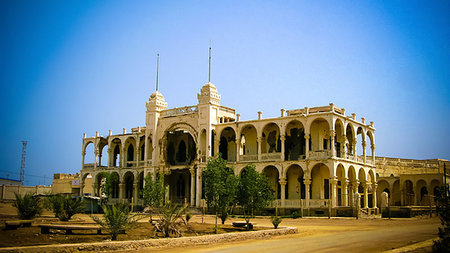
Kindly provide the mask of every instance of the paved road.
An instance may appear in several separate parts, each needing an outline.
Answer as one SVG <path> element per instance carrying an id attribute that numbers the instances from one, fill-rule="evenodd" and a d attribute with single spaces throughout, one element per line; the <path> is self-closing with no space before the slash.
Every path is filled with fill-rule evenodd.
<path id="1" fill-rule="evenodd" d="M 254 240 L 208 246 L 200 246 L 185 248 L 175 248 L 163 250 L 165 252 L 219 252 L 223 253 L 248 252 L 255 252 L 259 253 L 268 252 L 362 252 L 378 252 L 397 248 L 436 237 L 438 224 L 436 220 L 432 221 L 428 222 L 420 222 L 399 226 L 387 226 L 355 231 L 343 231 L 331 232 L 310 236 L 295 235 L 285 236 L 264 240 Z"/>

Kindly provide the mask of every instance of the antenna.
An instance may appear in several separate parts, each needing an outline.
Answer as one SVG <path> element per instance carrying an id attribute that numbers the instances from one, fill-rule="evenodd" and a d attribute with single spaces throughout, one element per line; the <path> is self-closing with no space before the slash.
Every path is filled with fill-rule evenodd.
<path id="1" fill-rule="evenodd" d="M 211 79 L 211 42 L 210 40 L 209 53 L 209 72 L 208 79 L 208 83 L 210 83 Z"/>
<path id="2" fill-rule="evenodd" d="M 159 52 L 157 55 L 157 66 L 156 81 L 156 91 L 158 91 L 158 84 L 159 70 Z"/>
<path id="3" fill-rule="evenodd" d="M 24 183 L 24 172 L 25 168 L 26 154 L 26 149 L 27 141 L 22 141 L 23 146 L 22 153 L 21 165 L 20 176 L 21 185 L 25 184 Z"/>

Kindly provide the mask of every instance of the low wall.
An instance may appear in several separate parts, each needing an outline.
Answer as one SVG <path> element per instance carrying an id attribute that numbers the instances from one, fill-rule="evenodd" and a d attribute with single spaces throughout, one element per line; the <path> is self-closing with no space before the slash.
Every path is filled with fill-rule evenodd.
<path id="1" fill-rule="evenodd" d="M 279 227 L 281 228 L 256 231 L 230 233 L 214 235 L 209 235 L 189 237 L 155 239 L 131 241 L 120 241 L 108 242 L 92 243 L 88 244 L 84 243 L 80 244 L 66 244 L 38 246 L 18 247 L 0 248 L 0 252 L 56 252 L 103 251 L 130 250 L 136 250 L 144 248 L 178 247 L 184 246 L 201 245 L 235 241 L 239 240 L 258 239 L 281 235 L 294 234 L 298 232 L 297 228 L 291 227 Z"/>
<path id="2" fill-rule="evenodd" d="M 15 193 L 17 193 L 23 196 L 27 193 L 38 194 L 45 194 L 51 192 L 51 186 L 43 186 L 39 185 L 35 186 L 22 186 L 20 185 L 16 186 L 4 185 L 0 185 L 0 200 L 3 201 L 8 201 L 15 200 Z"/>

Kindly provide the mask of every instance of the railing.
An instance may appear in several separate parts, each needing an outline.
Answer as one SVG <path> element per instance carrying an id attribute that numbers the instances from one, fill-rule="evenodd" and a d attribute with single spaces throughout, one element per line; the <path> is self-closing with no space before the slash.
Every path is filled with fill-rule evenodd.
<path id="1" fill-rule="evenodd" d="M 152 160 L 150 159 L 151 160 L 147 160 L 147 166 L 151 166 L 152 164 Z"/>
<path id="2" fill-rule="evenodd" d="M 198 112 L 198 107 L 196 106 L 187 106 L 185 107 L 175 108 L 167 110 L 161 112 L 161 116 L 164 117 L 176 116 L 181 115 L 189 114 Z"/>
<path id="3" fill-rule="evenodd" d="M 145 161 L 139 161 L 138 166 L 140 167 L 144 167 L 145 165 Z"/>
<path id="4" fill-rule="evenodd" d="M 284 199 L 285 203 L 284 207 L 293 208 L 299 208 L 303 206 L 303 207 L 305 206 L 304 203 L 305 205 L 305 200 L 301 199 Z"/>
<path id="5" fill-rule="evenodd" d="M 235 114 L 235 109 L 229 108 L 230 107 L 220 106 L 219 109 L 221 111 L 233 114 Z"/>
<path id="6" fill-rule="evenodd" d="M 315 208 L 320 207 L 327 207 L 328 205 L 328 201 L 330 200 L 326 199 L 310 199 L 309 202 L 309 207 Z"/>
<path id="7" fill-rule="evenodd" d="M 137 163 L 136 161 L 126 161 L 126 166 L 124 167 L 135 167 Z"/>
<path id="8" fill-rule="evenodd" d="M 267 161 L 268 160 L 281 160 L 282 158 L 282 154 L 277 152 L 278 153 L 265 153 L 261 154 L 261 160 Z"/>
<path id="9" fill-rule="evenodd" d="M 352 154 L 347 153 L 346 158 L 347 160 L 351 160 L 354 161 L 354 155 Z"/>
<path id="10" fill-rule="evenodd" d="M 257 161 L 258 159 L 258 155 L 256 154 L 254 155 L 241 155 L 240 157 L 240 161 Z"/>
<path id="11" fill-rule="evenodd" d="M 357 159 L 358 162 L 362 162 L 363 164 L 364 161 L 364 157 L 360 156 L 358 156 Z"/>
<path id="12" fill-rule="evenodd" d="M 371 156 L 367 156 L 369 157 L 366 157 L 366 163 L 373 164 L 373 161 Z"/>
<path id="13" fill-rule="evenodd" d="M 84 164 L 83 167 L 85 169 L 93 169 L 94 167 L 94 163 L 87 163 L 89 164 Z"/>
<path id="14" fill-rule="evenodd" d="M 317 151 L 310 151 L 309 154 L 309 158 L 312 159 L 326 159 L 330 157 L 331 155 L 331 154 L 330 150 L 321 150 Z"/>

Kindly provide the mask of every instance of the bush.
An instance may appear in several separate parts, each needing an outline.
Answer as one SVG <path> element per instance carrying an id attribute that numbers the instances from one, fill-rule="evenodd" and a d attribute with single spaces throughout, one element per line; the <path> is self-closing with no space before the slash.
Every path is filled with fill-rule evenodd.
<path id="1" fill-rule="evenodd" d="M 277 229 L 279 224 L 282 222 L 282 218 L 278 216 L 272 216 L 271 219 L 273 225 L 275 229 Z"/>
<path id="2" fill-rule="evenodd" d="M 53 211 L 56 217 L 62 221 L 66 221 L 70 220 L 73 215 L 84 212 L 85 208 L 85 206 L 84 201 L 80 198 L 72 198 L 71 196 L 67 195 L 54 195 L 49 197 L 49 201 Z"/>
<path id="3" fill-rule="evenodd" d="M 182 236 L 181 231 L 179 227 L 183 224 L 187 224 L 182 215 L 185 213 L 187 206 L 181 207 L 168 201 L 163 207 L 162 210 L 161 219 L 154 224 L 154 231 L 156 236 L 158 232 L 161 232 L 164 237 L 169 237 L 171 233 L 177 236 Z"/>
<path id="4" fill-rule="evenodd" d="M 117 205 L 103 205 L 102 208 L 104 212 L 104 220 L 100 219 L 101 218 L 95 216 L 91 216 L 91 218 L 105 229 L 110 232 L 111 236 L 111 240 L 117 240 L 118 233 L 122 233 L 127 229 L 134 227 L 138 220 L 136 215 L 131 215 L 131 212 L 129 206 L 124 204 L 119 204 Z"/>
<path id="5" fill-rule="evenodd" d="M 297 212 L 299 211 L 295 211 L 291 213 L 291 218 L 296 219 L 301 217 L 299 213 Z"/>
<path id="6" fill-rule="evenodd" d="M 448 185 L 444 185 L 439 188 L 437 196 L 435 196 L 436 204 L 436 209 L 437 213 L 440 218 L 442 227 L 438 227 L 438 231 L 439 240 L 434 241 L 433 248 L 433 252 L 450 252 L 450 193 L 450 189 Z"/>
<path id="7" fill-rule="evenodd" d="M 19 194 L 15 193 L 15 201 L 12 205 L 17 209 L 18 215 L 19 215 L 21 219 L 29 220 L 42 213 L 42 207 L 39 198 L 36 198 L 30 193 L 25 194 L 23 197 Z"/>

